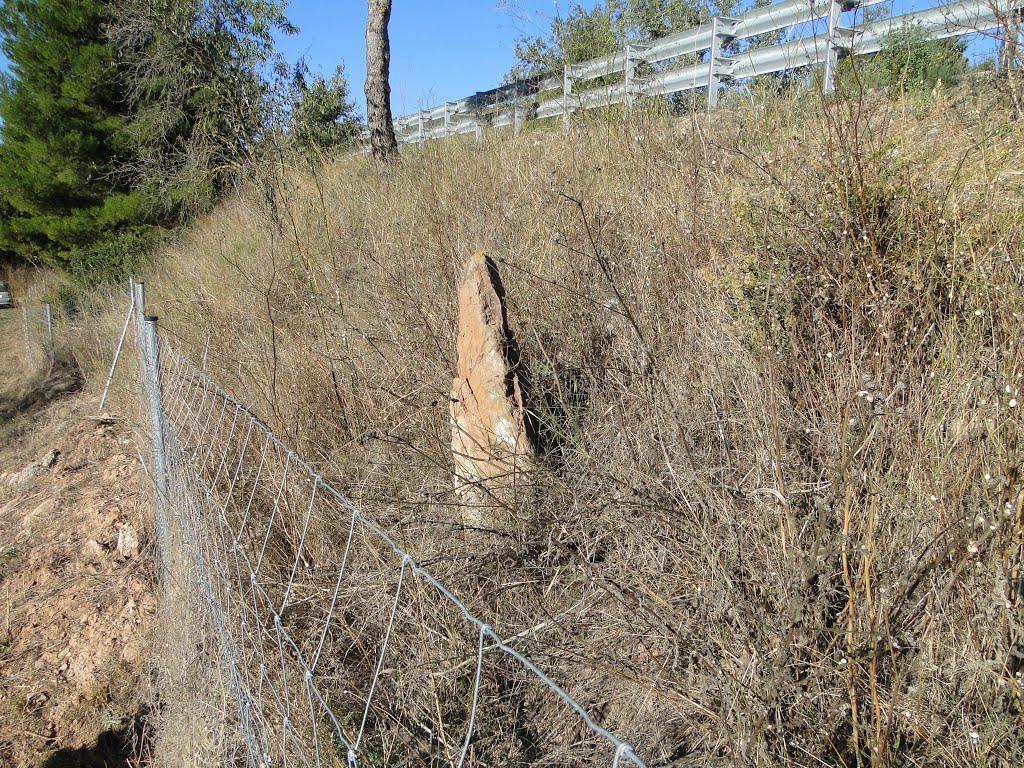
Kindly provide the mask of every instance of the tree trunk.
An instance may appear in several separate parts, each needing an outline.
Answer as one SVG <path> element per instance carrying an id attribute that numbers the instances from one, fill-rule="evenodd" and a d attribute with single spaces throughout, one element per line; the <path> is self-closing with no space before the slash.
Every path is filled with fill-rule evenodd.
<path id="1" fill-rule="evenodd" d="M 368 13 L 366 33 L 367 74 L 365 84 L 365 92 L 367 107 L 367 120 L 373 156 L 380 165 L 386 166 L 398 159 L 398 147 L 393 125 L 390 98 L 389 70 L 390 62 L 390 46 L 387 28 L 391 13 L 392 0 L 368 0 Z"/>

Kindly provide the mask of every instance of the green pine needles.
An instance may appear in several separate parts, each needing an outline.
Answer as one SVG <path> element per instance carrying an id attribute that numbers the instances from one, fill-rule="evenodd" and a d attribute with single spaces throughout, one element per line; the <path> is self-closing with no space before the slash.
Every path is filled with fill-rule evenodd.
<path id="1" fill-rule="evenodd" d="M 277 0 L 0 0 L 0 46 L 11 64 L 0 85 L 0 260 L 52 265 L 89 284 L 123 277 L 166 230 L 207 209 L 243 169 L 258 162 L 261 144 L 280 121 L 282 97 L 272 81 L 288 68 L 276 57 L 273 34 L 294 32 Z"/>
<path id="2" fill-rule="evenodd" d="M 125 78 L 117 64 L 113 47 L 105 40 L 106 6 L 101 0 L 8 0 L 0 6 L 0 29 L 3 51 L 12 63 L 0 86 L 0 138 L 0 250 L 20 260 L 46 263 L 72 271 L 78 258 L 91 263 L 87 271 L 93 272 L 98 255 L 92 251 L 117 238 L 141 236 L 152 224 L 145 196 L 133 191 L 115 172 L 128 149 L 122 137 L 130 109 L 124 98 Z"/>

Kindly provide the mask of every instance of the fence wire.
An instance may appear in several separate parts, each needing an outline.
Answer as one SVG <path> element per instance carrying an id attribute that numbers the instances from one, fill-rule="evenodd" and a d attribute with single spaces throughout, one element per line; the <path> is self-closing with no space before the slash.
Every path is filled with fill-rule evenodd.
<path id="1" fill-rule="evenodd" d="M 14 322 L 13 315 L 17 313 L 17 322 L 20 327 L 20 345 L 23 349 L 26 361 L 41 351 L 52 358 L 54 343 L 54 313 L 51 305 L 31 300 L 25 300 L 14 310 L 6 310 L 11 314 L 10 322 Z"/>
<path id="2" fill-rule="evenodd" d="M 164 548 L 175 551 L 164 566 L 199 591 L 208 638 L 226 668 L 235 709 L 228 729 L 237 739 L 223 748 L 224 757 L 250 766 L 483 765 L 645 765 L 629 745 L 599 723 L 574 698 L 496 632 L 271 432 L 260 420 L 162 339 L 156 363 L 162 438 L 167 467 L 166 528 L 159 533 Z"/>

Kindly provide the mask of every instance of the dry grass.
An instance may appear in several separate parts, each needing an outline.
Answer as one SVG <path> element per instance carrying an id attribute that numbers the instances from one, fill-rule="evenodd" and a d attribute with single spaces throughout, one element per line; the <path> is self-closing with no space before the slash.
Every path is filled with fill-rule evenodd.
<path id="1" fill-rule="evenodd" d="M 40 283 L 28 269 L 14 269 L 6 276 L 15 302 L 15 307 L 0 309 L 0 367 L 0 397 L 9 399 L 17 396 L 27 381 L 39 375 L 46 361 L 43 346 L 43 335 L 45 328 L 42 322 L 41 306 L 36 299 Z M 32 313 L 27 316 L 23 313 L 22 305 Z"/>
<path id="2" fill-rule="evenodd" d="M 147 286 L 164 332 L 444 579 L 504 636 L 523 633 L 518 644 L 654 765 L 1016 765 L 1023 759 L 1022 722 L 1022 376 L 1024 137 L 1007 108 L 966 90 L 940 99 L 893 103 L 874 96 L 827 103 L 812 99 L 752 105 L 680 121 L 640 113 L 626 123 L 589 119 L 568 137 L 540 131 L 490 136 L 483 146 L 452 140 L 409 150 L 391 177 L 380 180 L 364 156 L 344 157 L 311 171 L 279 157 L 274 171 L 191 229 L 157 264 Z M 508 293 L 510 322 L 521 346 L 543 466 L 516 504 L 490 510 L 491 533 L 466 540 L 449 476 L 447 402 L 454 366 L 456 276 L 475 249 L 498 259 Z M 561 728 L 543 707 L 521 704 L 534 728 Z M 348 520 L 321 520 L 314 535 L 336 539 Z"/>
<path id="3" fill-rule="evenodd" d="M 55 358 L 67 361 L 83 376 L 86 388 L 96 395 L 97 403 L 107 377 L 127 311 L 127 286 L 106 286 L 85 290 L 60 273 L 46 269 L 13 269 L 9 277 L 16 308 L 0 311 L 0 347 L 4 353 L 0 361 L 0 396 L 11 396 L 34 380 L 46 375 L 51 366 L 44 309 L 46 303 L 51 305 Z M 132 335 L 130 331 L 126 339 L 125 356 L 120 362 L 111 390 L 113 410 L 123 413 L 133 413 L 137 399 L 138 383 Z"/>

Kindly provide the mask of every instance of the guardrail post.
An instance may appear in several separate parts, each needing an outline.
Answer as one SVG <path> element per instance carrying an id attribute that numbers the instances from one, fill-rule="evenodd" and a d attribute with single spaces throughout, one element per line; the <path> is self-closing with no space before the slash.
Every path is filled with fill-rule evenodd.
<path id="1" fill-rule="evenodd" d="M 512 107 L 513 109 L 513 135 L 518 136 L 521 130 L 523 119 L 523 106 L 521 97 L 517 94 L 514 98 Z"/>
<path id="2" fill-rule="evenodd" d="M 842 10 L 842 6 L 840 0 L 832 0 L 828 14 L 827 49 L 823 82 L 823 89 L 825 93 L 832 93 L 835 89 L 835 80 L 838 63 L 838 52 L 839 48 L 837 44 L 838 27 Z"/>
<path id="3" fill-rule="evenodd" d="M 444 137 L 448 138 L 449 134 L 450 122 L 450 103 L 446 101 L 444 104 Z"/>
<path id="4" fill-rule="evenodd" d="M 155 505 L 158 541 L 160 549 L 162 574 L 161 582 L 166 590 L 167 576 L 170 571 L 170 559 L 167 520 L 168 492 L 168 475 L 163 432 L 162 406 L 160 398 L 159 369 L 159 349 L 157 329 L 158 318 L 154 316 L 143 316 L 144 333 L 142 347 L 145 360 L 144 374 L 148 399 L 150 427 L 152 438 L 152 475 L 155 492 Z"/>
<path id="5" fill-rule="evenodd" d="M 417 115 L 418 120 L 417 127 L 417 142 L 421 144 L 424 142 L 424 123 L 423 110 L 419 108 Z"/>
<path id="6" fill-rule="evenodd" d="M 708 65 L 708 110 L 713 109 L 717 106 L 719 94 L 719 86 L 722 81 L 718 68 L 723 62 L 722 52 L 723 44 L 734 39 L 734 32 L 738 19 L 727 17 L 713 17 L 712 22 L 712 31 Z"/>
<path id="7" fill-rule="evenodd" d="M 55 354 L 55 349 L 53 333 L 52 308 L 51 303 L 46 303 L 44 306 L 44 314 L 46 322 L 48 351 L 51 362 L 53 362 Z"/>
<path id="8" fill-rule="evenodd" d="M 28 313 L 27 305 L 23 303 L 21 309 L 22 309 L 23 331 L 25 354 L 27 362 L 31 354 L 31 350 L 29 326 Z"/>
<path id="9" fill-rule="evenodd" d="M 483 143 L 484 139 L 484 125 L 479 115 L 474 118 L 474 130 L 476 143 Z"/>
<path id="10" fill-rule="evenodd" d="M 563 98 L 562 102 L 563 120 L 563 131 L 568 132 L 571 126 L 571 115 L 570 98 L 573 92 L 573 86 L 574 82 L 571 73 L 571 66 L 565 66 L 563 74 Z"/>
<path id="11" fill-rule="evenodd" d="M 634 92 L 637 88 L 636 75 L 636 56 L 638 49 L 630 43 L 626 45 L 625 62 L 624 101 L 627 113 L 631 109 L 635 101 L 634 96 L 640 94 Z"/>
<path id="12" fill-rule="evenodd" d="M 719 85 L 720 81 L 717 75 L 716 68 L 716 63 L 721 51 L 721 39 L 718 32 L 719 20 L 717 16 L 712 19 L 712 28 L 711 45 L 708 57 L 708 89 L 707 100 L 708 110 L 717 107 Z"/>

